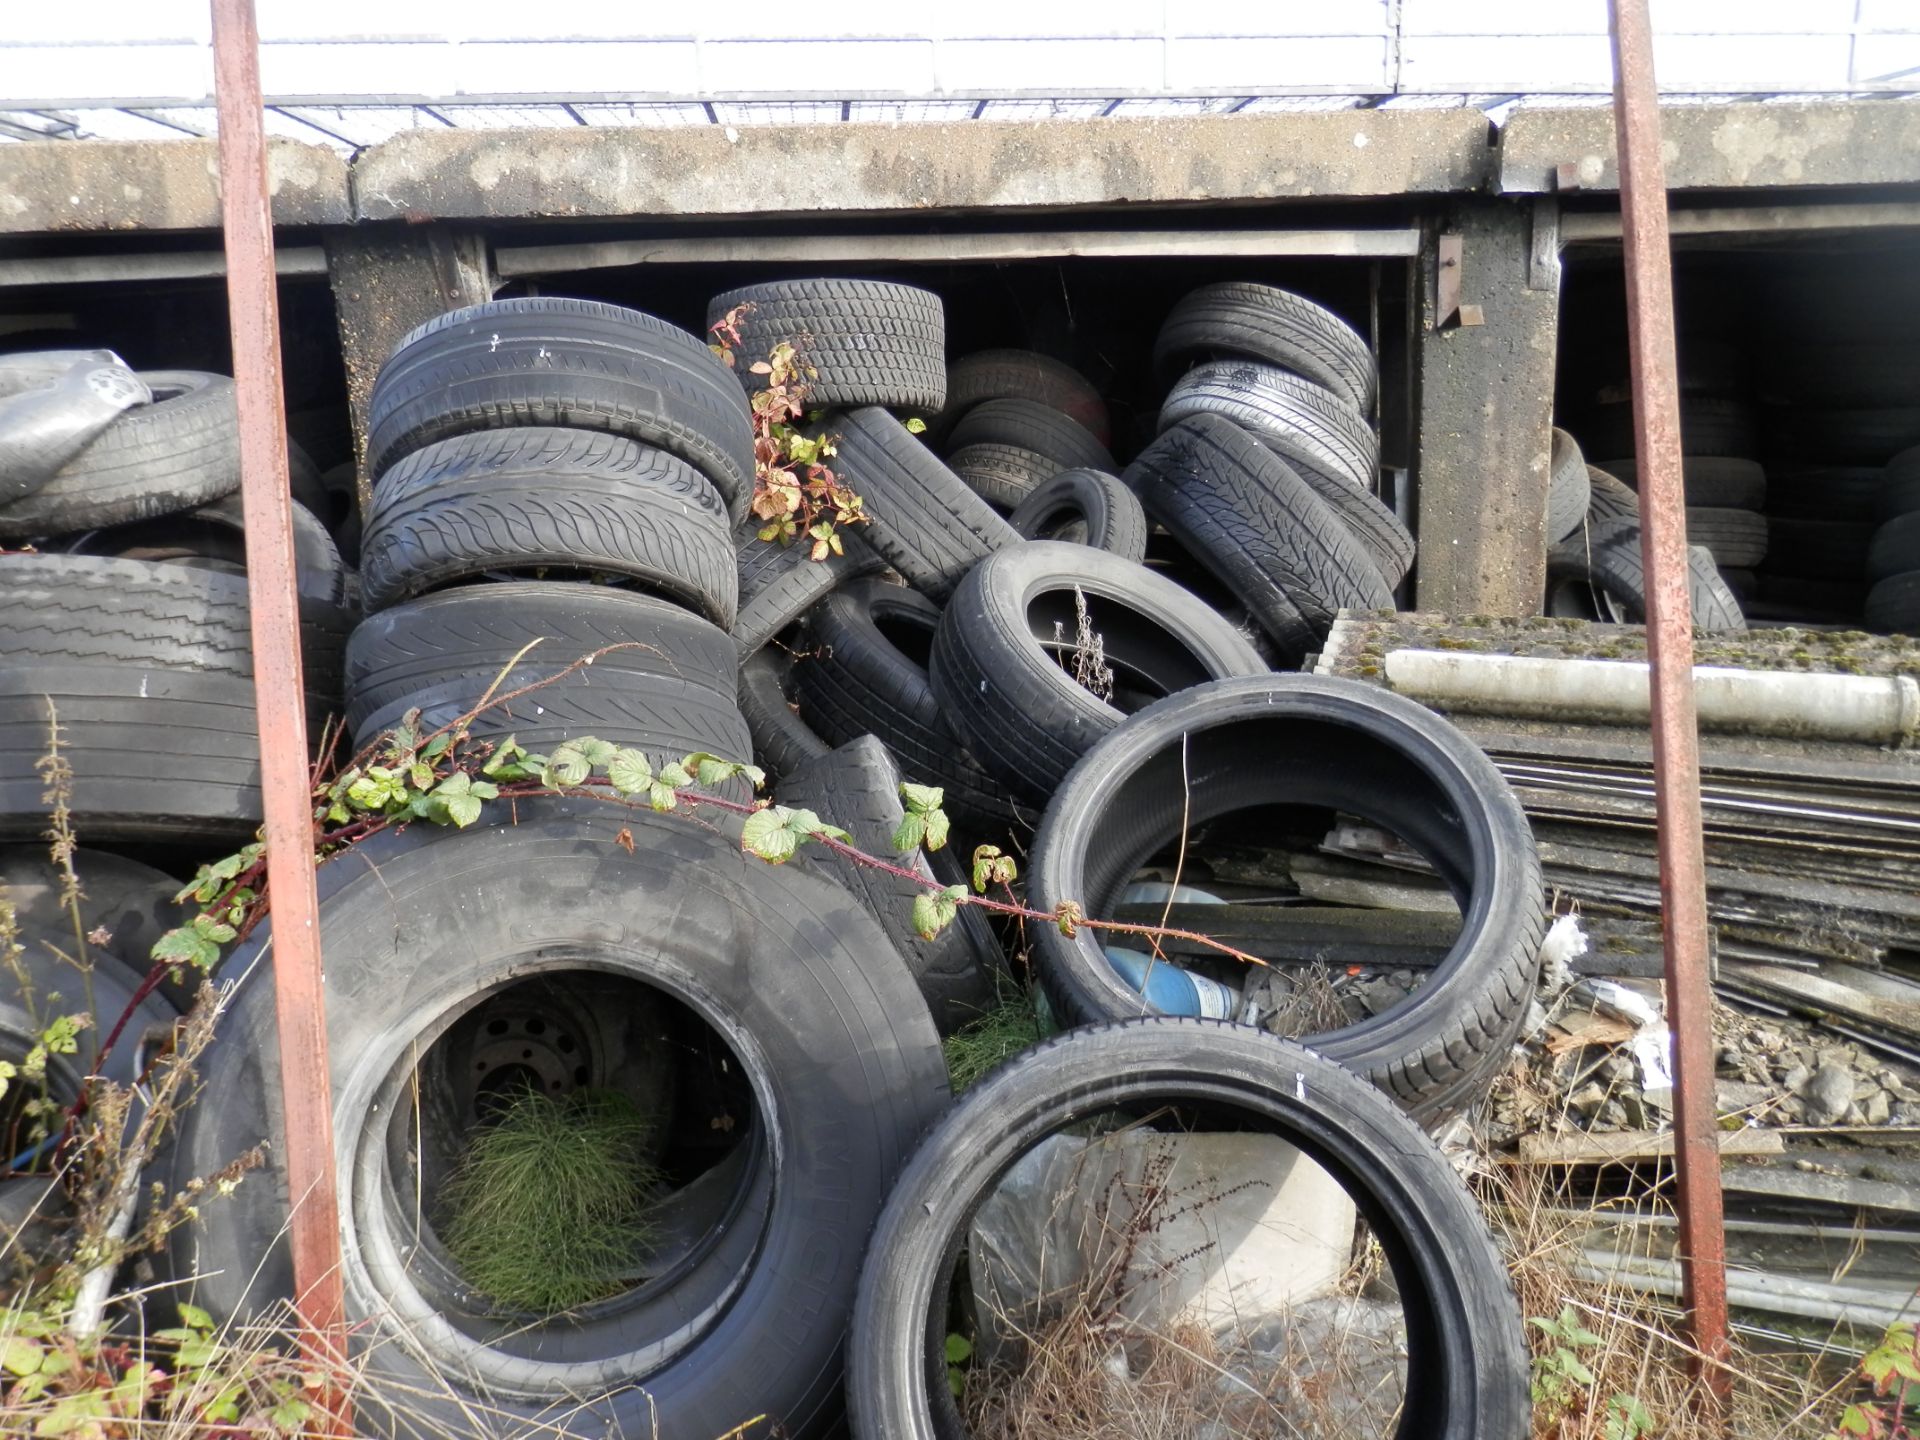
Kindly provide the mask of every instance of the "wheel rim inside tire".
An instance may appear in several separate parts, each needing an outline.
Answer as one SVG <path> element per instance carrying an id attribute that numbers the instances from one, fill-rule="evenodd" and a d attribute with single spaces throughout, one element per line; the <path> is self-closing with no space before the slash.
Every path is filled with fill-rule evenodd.
<path id="1" fill-rule="evenodd" d="M 371 1095 L 338 1113 L 367 1117 L 341 1144 L 355 1159 L 351 1216 L 343 1217 L 348 1268 L 405 1327 L 415 1342 L 443 1365 L 470 1366 L 474 1346 L 487 1350 L 489 1378 L 533 1399 L 653 1374 L 699 1340 L 725 1313 L 758 1254 L 772 1200 L 771 1097 L 754 1044 L 698 995 L 670 993 L 613 971 L 588 951 L 534 956 L 518 977 L 416 1026 Z M 511 1095 L 530 1088 L 550 1097 L 610 1091 L 660 1113 L 658 1165 L 666 1177 L 648 1212 L 657 1238 L 614 1292 L 551 1317 L 493 1304 L 464 1278 L 439 1233 L 435 1199 L 473 1129 L 488 1122 Z"/>

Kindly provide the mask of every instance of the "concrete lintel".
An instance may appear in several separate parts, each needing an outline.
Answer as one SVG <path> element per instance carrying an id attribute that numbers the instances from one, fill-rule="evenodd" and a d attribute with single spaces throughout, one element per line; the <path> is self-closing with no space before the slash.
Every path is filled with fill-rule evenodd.
<path id="1" fill-rule="evenodd" d="M 1456 318 L 1437 325 L 1438 245 L 1423 260 L 1421 321 L 1418 336 L 1419 405 L 1417 598 L 1420 610 L 1519 617 L 1538 613 L 1545 588 L 1546 514 L 1559 300 L 1557 288 L 1531 285 L 1533 210 L 1525 201 L 1463 196 L 1442 223 L 1460 239 L 1459 302 Z"/>
<path id="2" fill-rule="evenodd" d="M 0 146 L 0 233 L 217 230 L 221 224 L 216 142 L 208 138 L 154 141 L 32 141 Z M 275 223 L 285 226 L 340 225 L 352 220 L 345 160 L 330 149 L 289 140 L 269 140 L 269 178 Z"/>
<path id="3" fill-rule="evenodd" d="M 577 128 L 510 131 L 407 130 L 358 154 L 352 168 L 356 210 L 361 219 L 436 218 L 466 220 L 576 217 L 873 214 L 981 209 L 1054 210 L 1123 204 L 1225 203 L 1296 198 L 1378 197 L 1471 190 L 1485 184 L 1491 164 L 1486 118 L 1476 111 L 1343 112 L 1033 123 L 860 124 L 778 127 Z"/>
<path id="4" fill-rule="evenodd" d="M 1668 187 L 1675 190 L 1731 190 L 1774 187 L 1805 188 L 1920 183 L 1920 104 L 1886 101 L 1666 106 L 1660 112 Z M 1611 108 L 1574 110 L 1522 109 L 1502 126 L 1497 167 L 1498 188 L 1505 193 L 1540 193 L 1558 189 L 1558 166 L 1571 165 L 1581 190 L 1615 191 L 1619 185 Z"/>

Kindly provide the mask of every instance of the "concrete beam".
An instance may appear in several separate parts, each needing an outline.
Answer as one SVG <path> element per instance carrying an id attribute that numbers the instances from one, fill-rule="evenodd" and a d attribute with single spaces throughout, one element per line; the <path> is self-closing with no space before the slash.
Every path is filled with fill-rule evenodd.
<path id="1" fill-rule="evenodd" d="M 1452 206 L 1443 233 L 1460 237 L 1459 317 L 1441 316 L 1437 304 L 1441 266 L 1438 245 L 1423 258 L 1418 367 L 1420 393 L 1416 479 L 1418 530 L 1417 604 L 1424 611 L 1516 617 L 1539 613 L 1545 585 L 1546 509 L 1558 321 L 1558 265 L 1542 267 L 1533 252 L 1534 226 L 1551 222 L 1525 202 L 1463 197 Z"/>
<path id="2" fill-rule="evenodd" d="M 338 322 L 359 475 L 359 500 L 363 514 L 370 500 L 370 477 L 364 468 L 370 393 L 379 368 L 409 331 L 448 311 L 489 300 L 497 287 L 481 236 L 436 225 L 407 227 L 377 226 L 329 232 L 325 244 Z"/>
<path id="3" fill-rule="evenodd" d="M 1920 183 L 1920 105 L 1890 101 L 1664 106 L 1660 114 L 1668 186 L 1674 190 L 1734 190 L 1750 188 L 1814 188 Z M 1581 190 L 1615 191 L 1619 185 L 1611 108 L 1573 110 L 1521 109 L 1501 128 L 1497 167 L 1498 189 L 1507 194 L 1558 190 L 1557 167 L 1569 164 Z"/>
<path id="4" fill-rule="evenodd" d="M 405 131 L 356 155 L 352 169 L 357 214 L 369 220 L 427 217 L 464 220 L 582 217 L 917 213 L 974 209 L 1058 210 L 1123 204 L 1221 203 L 1442 193 L 1480 188 L 1491 166 L 1487 121 L 1476 110 L 1361 111 L 1042 123 L 860 124 L 797 126 Z"/>
<path id="5" fill-rule="evenodd" d="M 216 142 L 208 138 L 158 141 L 37 141 L 0 145 L 0 234 L 158 230 L 218 230 L 221 223 Z M 330 149 L 288 140 L 270 140 L 268 153 L 269 181 L 275 223 L 284 226 L 339 225 L 352 222 L 345 160 Z"/>

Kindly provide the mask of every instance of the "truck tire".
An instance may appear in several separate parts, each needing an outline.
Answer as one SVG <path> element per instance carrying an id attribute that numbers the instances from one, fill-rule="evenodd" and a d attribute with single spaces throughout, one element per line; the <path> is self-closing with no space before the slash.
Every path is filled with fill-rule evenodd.
<path id="1" fill-rule="evenodd" d="M 733 370 L 750 393 L 759 381 L 749 366 L 767 359 L 777 343 L 792 342 L 817 375 L 806 380 L 808 408 L 880 406 L 904 410 L 939 411 L 946 395 L 945 317 L 939 295 L 911 286 L 855 279 L 809 279 L 756 284 L 724 292 L 710 300 L 706 319 L 710 329 L 738 305 L 751 305 L 738 324 L 742 343 Z"/>
<path id="2" fill-rule="evenodd" d="M 1018 508 L 1036 489 L 1061 472 L 1060 462 L 1037 452 L 1010 444 L 969 444 L 951 452 L 945 463 L 971 490 L 1002 515 Z"/>
<path id="3" fill-rule="evenodd" d="M 1690 505 L 1685 513 L 1689 543 L 1705 548 L 1711 553 L 1717 566 L 1750 568 L 1758 564 L 1768 553 L 1768 522 L 1766 517 L 1751 510 L 1695 507 Z"/>
<path id="4" fill-rule="evenodd" d="M 1264 673 L 1268 668 L 1250 642 L 1197 597 L 1146 568 L 1087 547 L 1036 540 L 999 553 L 972 571 L 939 622 L 929 671 L 945 716 L 989 771 L 1019 797 L 1044 805 L 1079 758 L 1128 714 L 1163 696 L 1215 678 Z M 1075 680 L 1061 657 L 1073 648 L 1081 599 L 1113 677 L 1111 700 L 1100 698 Z M 1054 638 L 1042 639 L 1049 620 Z"/>
<path id="5" fill-rule="evenodd" d="M 1169 428 L 1130 466 L 1125 477 L 1149 515 L 1166 527 L 1188 552 L 1209 566 L 1252 615 L 1285 661 L 1297 661 L 1324 640 L 1339 609 L 1393 609 L 1392 587 L 1338 516 L 1282 461 L 1237 426 L 1217 415 L 1196 415 Z"/>
<path id="6" fill-rule="evenodd" d="M 822 819 L 852 833 L 852 846 L 920 875 L 922 884 L 811 846 L 801 852 L 862 902 L 912 971 L 938 1030 L 945 1036 L 993 1007 L 997 975 L 1004 971 L 1004 957 L 982 910 L 962 904 L 953 922 L 931 940 L 920 937 L 911 920 L 913 902 L 932 885 L 966 884 L 967 878 L 951 844 L 934 853 L 921 848 L 903 856 L 892 843 L 904 816 L 899 768 L 881 741 L 864 735 L 789 773 L 775 797 L 778 804 L 812 810 Z"/>
<path id="7" fill-rule="evenodd" d="M 841 528 L 842 552 L 816 561 L 811 558 L 810 544 L 803 539 L 787 544 L 761 540 L 752 528 L 743 531 L 735 543 L 740 606 L 732 630 L 742 659 L 751 656 L 838 586 L 885 567 L 860 535 L 860 527 Z"/>
<path id="8" fill-rule="evenodd" d="M 1036 400 L 1024 398 L 988 399 L 969 410 L 952 429 L 947 442 L 950 453 L 983 444 L 1008 445 L 1036 453 L 1057 462 L 1060 468 L 1114 469 L 1114 460 L 1104 444 L 1075 419 Z"/>
<path id="9" fill-rule="evenodd" d="M 1026 540 L 1053 540 L 1086 545 L 1139 563 L 1145 556 L 1149 525 L 1138 497 L 1118 478 L 1095 469 L 1064 470 L 1038 487 L 1009 515 L 1009 525 Z"/>
<path id="10" fill-rule="evenodd" d="M 1338 1029 L 1300 1038 L 1318 1053 L 1366 1077 L 1410 1112 L 1433 1119 L 1457 1112 L 1477 1099 L 1505 1063 L 1533 996 L 1546 920 L 1540 865 L 1525 813 L 1505 780 L 1475 744 L 1426 707 L 1360 682 L 1305 674 L 1222 680 L 1151 706 L 1090 751 L 1058 791 L 1038 834 L 1028 875 L 1033 907 L 1047 911 L 1074 900 L 1090 918 L 1109 915 L 1135 870 L 1166 845 L 1220 817 L 1265 806 L 1309 807 L 1359 816 L 1398 835 L 1431 862 L 1461 908 L 1462 927 L 1447 957 L 1409 998 L 1385 1012 Z M 1085 927 L 1072 937 L 1042 926 L 1034 935 L 1034 954 L 1054 1012 L 1069 1025 L 1141 1014 L 1147 1002 L 1107 962 L 1098 932 Z"/>
<path id="11" fill-rule="evenodd" d="M 1037 817 L 1025 813 L 960 740 L 932 690 L 928 667 L 941 611 L 918 593 L 880 580 L 863 580 L 834 592 L 813 611 L 809 621 L 812 650 L 794 664 L 794 678 L 803 718 L 830 744 L 845 744 L 872 733 L 895 755 L 905 779 L 944 787 L 949 811 L 965 828 L 995 839 L 1014 829 L 1029 830 Z"/>
<path id="12" fill-rule="evenodd" d="M 1550 475 L 1546 526 L 1549 544 L 1557 544 L 1576 531 L 1587 517 L 1592 497 L 1586 464 L 1576 441 L 1563 429 L 1553 427 L 1550 454 Z"/>
<path id="13" fill-rule="evenodd" d="M 990 349 L 965 356 L 948 366 L 946 402 L 938 414 L 929 421 L 928 441 L 944 451 L 946 437 L 956 423 L 975 406 L 992 399 L 1023 398 L 1037 401 L 1077 421 L 1103 446 L 1112 443 L 1109 412 L 1096 387 L 1076 370 L 1051 356 L 1018 349 Z"/>
<path id="14" fill-rule="evenodd" d="M 1377 365 L 1367 342 L 1338 316 L 1302 296 L 1270 286 L 1252 283 L 1224 282 L 1200 286 L 1178 302 L 1161 327 L 1155 342 L 1153 362 L 1157 372 L 1171 375 L 1194 360 L 1220 356 L 1242 356 L 1276 365 L 1333 390 L 1364 415 L 1371 410 L 1377 383 Z"/>
<path id="15" fill-rule="evenodd" d="M 1599 522 L 1548 552 L 1546 614 L 1614 623 L 1645 623 L 1646 591 L 1640 551 L 1641 535 L 1639 522 L 1619 519 Z M 1720 577 L 1712 555 L 1701 546 L 1688 547 L 1690 600 L 1695 629 L 1711 632 L 1740 632 L 1747 628 L 1739 605 Z"/>
<path id="16" fill-rule="evenodd" d="M 708 1440 L 765 1418 L 782 1433 L 818 1439 L 842 1423 L 844 1343 L 865 1236 L 913 1142 L 948 1103 L 939 1042 L 912 979 L 882 932 L 852 897 L 800 866 L 771 867 L 688 819 L 598 805 L 522 803 L 517 824 L 461 831 L 424 827 L 380 835 L 323 865 L 319 875 L 345 1296 L 356 1361 L 371 1373 L 355 1413 L 366 1434 L 472 1436 L 580 1425 L 602 1434 Z M 671 1025 L 677 1095 L 662 1126 L 680 1155 L 655 1206 L 667 1252 L 639 1287 L 553 1319 L 488 1305 L 463 1284 L 436 1241 L 429 1264 L 407 1259 L 420 1228 L 440 1223 L 430 1203 L 494 1076 L 514 1073 L 491 1036 L 494 1023 L 526 1044 L 535 1079 L 598 1089 L 632 1084 Z M 173 1231 L 166 1259 L 181 1293 L 225 1320 L 271 1316 L 293 1292 L 272 968 L 265 929 L 230 962 L 240 982 L 161 1180 L 174 1190 L 266 1139 L 266 1167 L 197 1223 Z"/>
<path id="17" fill-rule="evenodd" d="M 861 496 L 868 521 L 866 538 L 876 552 L 915 588 L 943 602 L 966 573 L 992 552 L 1019 541 L 1008 524 L 886 410 L 872 405 L 834 414 L 824 428 L 837 439 L 837 473 Z"/>
<path id="18" fill-rule="evenodd" d="M 677 456 L 615 435 L 562 427 L 493 430 L 437 442 L 408 455 L 380 475 L 362 545 L 361 579 L 368 610 L 377 610 L 448 585 L 483 578 L 618 578 L 689 607 L 723 628 L 732 625 L 737 605 L 738 577 L 726 507 L 709 479 Z"/>
<path id="19" fill-rule="evenodd" d="M 1233 1114 L 1245 1128 L 1275 1135 L 1327 1170 L 1352 1198 L 1388 1257 L 1410 1336 L 1402 1416 L 1419 1415 L 1418 1433 L 1427 1440 L 1523 1440 L 1530 1428 L 1529 1364 L 1520 1308 L 1479 1206 L 1435 1144 L 1360 1080 L 1306 1049 L 1219 1022 L 1159 1017 L 1072 1031 L 1044 1042 L 980 1081 L 919 1145 L 880 1216 L 862 1273 L 850 1344 L 849 1407 L 857 1440 L 929 1440 L 966 1433 L 947 1383 L 946 1310 L 956 1254 L 964 1253 L 973 1215 L 1013 1164 L 1045 1139 L 1089 1115 Z"/>
<path id="20" fill-rule="evenodd" d="M 739 708 L 751 738 L 755 761 L 768 773 L 768 792 L 777 795 L 779 782 L 808 763 L 830 754 L 833 750 L 797 713 L 791 694 L 793 661 L 772 646 L 755 651 L 742 665 L 738 683 Z"/>
<path id="21" fill-rule="evenodd" d="M 193 509 L 238 490 L 241 480 L 237 414 L 231 378 L 197 371 L 146 371 L 139 374 L 153 395 L 153 403 L 122 412 L 72 460 L 35 492 L 0 506 L 0 540 L 59 536 Z"/>
<path id="22" fill-rule="evenodd" d="M 626 307 L 559 297 L 526 297 L 487 302 L 453 311 L 410 331 L 381 369 L 370 399 L 367 467 L 376 478 L 405 456 L 437 441 L 496 429 L 553 426 L 603 431 L 666 450 L 698 469 L 716 486 L 736 521 L 744 517 L 753 491 L 755 464 L 749 409 L 739 384 L 701 340 L 662 320 Z"/>

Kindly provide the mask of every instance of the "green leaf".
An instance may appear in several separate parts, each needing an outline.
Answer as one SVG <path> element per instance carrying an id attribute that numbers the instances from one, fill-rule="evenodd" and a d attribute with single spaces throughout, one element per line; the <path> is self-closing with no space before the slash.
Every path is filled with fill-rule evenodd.
<path id="1" fill-rule="evenodd" d="M 652 767 L 646 755 L 637 749 L 623 747 L 616 750 L 607 767 L 608 778 L 615 791 L 622 795 L 635 794 L 650 787 L 653 779 Z"/>
<path id="2" fill-rule="evenodd" d="M 950 822 L 945 810 L 936 808 L 925 814 L 925 845 L 928 851 L 938 851 L 946 845 L 949 836 Z"/>
<path id="3" fill-rule="evenodd" d="M 940 808 L 944 803 L 944 787 L 921 785 L 903 781 L 900 786 L 900 793 L 906 808 L 911 811 L 923 813 Z"/>
<path id="4" fill-rule="evenodd" d="M 693 784 L 693 778 L 683 762 L 671 761 L 661 767 L 656 776 L 656 782 L 674 789 L 684 788 Z"/>
<path id="5" fill-rule="evenodd" d="M 1564 1365 L 1565 1374 L 1582 1386 L 1591 1386 L 1595 1381 L 1594 1375 L 1578 1358 L 1568 1353 L 1565 1358 Z"/>
<path id="6" fill-rule="evenodd" d="M 957 916 L 959 903 L 966 893 L 966 887 L 957 885 L 931 892 L 924 892 L 914 898 L 911 917 L 914 928 L 922 939 L 933 940 Z"/>
<path id="7" fill-rule="evenodd" d="M 903 817 L 892 838 L 892 844 L 895 850 L 904 853 L 915 851 L 919 848 L 927 832 L 927 821 L 924 815 L 910 810 L 903 813 Z"/>
<path id="8" fill-rule="evenodd" d="M 457 828 L 466 828 L 479 819 L 483 810 L 483 803 L 479 797 L 469 794 L 461 794 L 445 798 L 444 802 L 447 814 Z"/>
<path id="9" fill-rule="evenodd" d="M 313 1407 L 304 1400 L 295 1397 L 283 1400 L 270 1411 L 270 1418 L 277 1427 L 286 1431 L 297 1431 L 304 1426 L 313 1413 Z"/>
<path id="10" fill-rule="evenodd" d="M 202 1307 L 183 1301 L 177 1303 L 177 1310 L 184 1325 L 203 1334 L 210 1334 L 216 1327 L 215 1321 L 210 1313 Z"/>
<path id="11" fill-rule="evenodd" d="M 105 1393 L 98 1390 L 87 1390 L 63 1396 L 34 1426 L 34 1435 L 50 1437 L 64 1436 L 106 1418 L 108 1414 Z"/>
<path id="12" fill-rule="evenodd" d="M 657 779 L 649 785 L 649 804 L 655 811 L 664 813 L 674 810 L 678 803 L 674 786 Z"/>
<path id="13" fill-rule="evenodd" d="M 945 1340 L 945 1355 L 949 1364 L 961 1364 L 970 1359 L 973 1353 L 971 1342 L 962 1335 L 948 1334 Z"/>
<path id="14" fill-rule="evenodd" d="M 436 759 L 448 750 L 452 742 L 452 732 L 443 732 L 431 738 L 419 752 L 420 758 L 429 762 Z"/>
<path id="15" fill-rule="evenodd" d="M 211 969 L 220 959 L 220 946 L 203 937 L 191 926 L 175 928 L 163 934 L 151 949 L 150 955 L 153 960 L 179 965 L 189 965 L 202 970 Z"/>
<path id="16" fill-rule="evenodd" d="M 417 759 L 410 768 L 409 777 L 415 789 L 424 790 L 431 788 L 434 783 L 434 773 L 430 765 Z"/>
<path id="17" fill-rule="evenodd" d="M 790 859 L 797 849 L 798 838 L 788 823 L 792 814 L 783 807 L 773 806 L 748 816 L 743 825 L 741 845 L 744 849 L 770 863 L 778 864 Z"/>
<path id="18" fill-rule="evenodd" d="M 584 740 L 578 741 L 567 741 L 556 748 L 548 761 L 546 783 L 561 786 L 576 786 L 584 782 L 594 767 L 583 746 L 590 741 Z"/>
<path id="19" fill-rule="evenodd" d="M 19 1336 L 0 1337 L 0 1367 L 18 1378 L 33 1374 L 40 1369 L 43 1352 L 40 1346 L 31 1341 Z"/>
<path id="20" fill-rule="evenodd" d="M 926 421 L 918 417 L 910 417 L 904 423 L 904 427 L 911 433 L 917 435 L 926 433 L 927 428 Z"/>
<path id="21" fill-rule="evenodd" d="M 498 776 L 503 769 L 514 765 L 515 761 L 528 755 L 526 750 L 517 743 L 516 737 L 510 735 L 500 742 L 482 766 L 482 773 L 489 776 Z"/>

